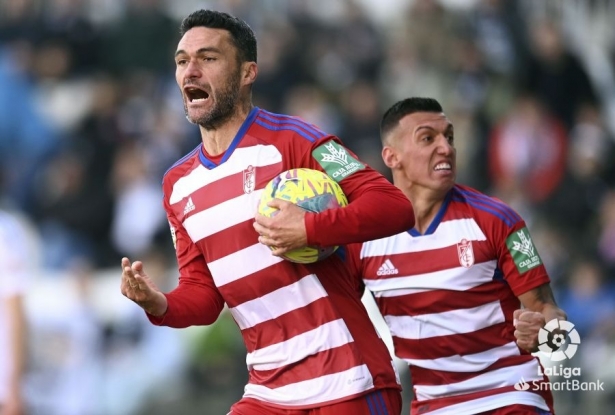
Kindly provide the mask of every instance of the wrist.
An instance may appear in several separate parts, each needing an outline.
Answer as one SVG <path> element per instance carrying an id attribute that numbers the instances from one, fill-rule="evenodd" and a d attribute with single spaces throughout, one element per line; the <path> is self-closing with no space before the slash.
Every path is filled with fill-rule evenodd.
<path id="1" fill-rule="evenodd" d="M 168 302 L 165 295 L 159 292 L 156 299 L 152 300 L 149 304 L 143 304 L 142 306 L 147 313 L 155 317 L 162 317 L 167 312 L 168 306 Z"/>

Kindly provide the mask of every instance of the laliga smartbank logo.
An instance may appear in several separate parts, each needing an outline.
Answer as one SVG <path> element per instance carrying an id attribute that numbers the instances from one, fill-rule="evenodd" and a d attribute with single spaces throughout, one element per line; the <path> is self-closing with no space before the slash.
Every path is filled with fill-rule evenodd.
<path id="1" fill-rule="evenodd" d="M 561 364 L 552 366 L 545 366 L 537 365 L 537 376 L 535 380 L 527 381 L 522 377 L 514 386 L 515 390 L 522 391 L 560 390 L 565 391 L 604 391 L 604 382 L 599 380 L 593 381 L 581 381 L 575 377 L 581 376 L 581 367 L 569 367 Z M 581 342 L 579 334 L 572 323 L 567 321 L 554 319 L 546 324 L 538 333 L 539 351 L 544 353 L 553 362 L 572 358 L 576 353 Z M 543 381 L 546 374 L 548 381 Z M 557 380 L 562 378 L 566 380 Z"/>
<path id="2" fill-rule="evenodd" d="M 567 359 L 571 359 L 575 354 L 580 343 L 580 336 L 572 323 L 568 321 L 553 319 L 546 324 L 538 333 L 539 350 L 547 354 L 551 361 L 561 361 Z M 551 344 L 556 347 L 550 347 Z"/>

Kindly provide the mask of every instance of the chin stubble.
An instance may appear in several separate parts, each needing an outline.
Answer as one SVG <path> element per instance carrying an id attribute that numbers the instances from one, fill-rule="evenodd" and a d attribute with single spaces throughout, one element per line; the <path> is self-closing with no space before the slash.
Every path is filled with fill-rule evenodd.
<path id="1" fill-rule="evenodd" d="M 237 105 L 239 101 L 240 88 L 239 81 L 239 72 L 229 80 L 226 86 L 217 96 L 213 108 L 208 112 L 195 119 L 190 117 L 188 112 L 187 103 L 184 101 L 184 107 L 187 120 L 192 123 L 200 126 L 207 130 L 215 130 L 226 121 L 233 116 Z M 211 94 L 210 98 L 214 96 Z"/>

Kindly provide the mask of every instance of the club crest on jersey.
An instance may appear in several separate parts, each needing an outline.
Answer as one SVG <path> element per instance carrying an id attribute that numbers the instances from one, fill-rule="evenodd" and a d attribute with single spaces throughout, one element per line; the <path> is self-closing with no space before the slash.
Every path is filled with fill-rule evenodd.
<path id="1" fill-rule="evenodd" d="M 473 249 L 472 242 L 465 239 L 463 239 L 457 244 L 457 248 L 460 265 L 466 268 L 470 268 L 474 263 L 475 259 Z"/>
<path id="2" fill-rule="evenodd" d="M 250 164 L 243 172 L 243 189 L 245 194 L 248 194 L 253 192 L 255 188 L 255 168 L 251 165 Z"/>

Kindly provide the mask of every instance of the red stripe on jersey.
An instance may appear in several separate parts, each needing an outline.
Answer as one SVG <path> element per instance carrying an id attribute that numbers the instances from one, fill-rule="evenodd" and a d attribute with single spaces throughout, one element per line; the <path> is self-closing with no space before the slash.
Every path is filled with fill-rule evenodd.
<path id="1" fill-rule="evenodd" d="M 317 353 L 304 359 L 299 362 L 276 369 L 261 371 L 253 370 L 249 372 L 249 383 L 266 385 L 269 388 L 275 388 L 315 378 L 326 375 L 341 372 L 353 368 L 362 360 L 360 355 L 356 351 L 356 346 L 352 343 Z M 300 369 L 294 369 L 300 365 Z"/>
<path id="2" fill-rule="evenodd" d="M 197 213 L 205 210 L 244 194 L 244 172 L 241 171 L 225 177 L 222 177 L 196 190 L 189 195 L 192 199 L 196 207 L 195 211 L 191 212 L 191 216 Z M 271 179 L 280 172 L 280 164 L 255 167 L 255 191 L 264 188 Z"/>
<path id="3" fill-rule="evenodd" d="M 285 341 L 298 335 L 317 328 L 326 323 L 339 319 L 340 315 L 332 306 L 329 298 L 325 297 L 317 300 L 304 307 L 297 309 L 276 318 L 269 320 L 247 329 L 242 330 L 242 335 L 249 353 L 262 348 Z"/>
<path id="4" fill-rule="evenodd" d="M 457 268 L 461 266 L 457 249 L 457 245 L 455 244 L 441 248 L 423 251 L 394 254 L 383 256 L 375 256 L 369 258 L 370 264 L 376 264 L 379 266 L 388 258 L 394 263 L 399 270 L 399 275 L 418 275 L 450 269 Z M 490 251 L 489 242 L 472 240 L 472 245 L 474 253 L 474 263 L 479 264 L 491 260 L 493 255 Z M 390 274 L 373 278 L 365 278 L 371 280 L 385 280 L 391 278 Z"/>
<path id="5" fill-rule="evenodd" d="M 201 240 L 202 244 L 206 248 L 203 252 L 206 258 L 207 262 L 211 262 L 251 246 L 258 242 L 258 234 L 253 226 L 254 220 L 252 218 L 245 221 L 229 227 L 221 231 L 208 236 Z"/>
<path id="6" fill-rule="evenodd" d="M 257 272 L 219 287 L 218 288 L 229 307 L 235 307 L 246 302 L 265 295 L 294 283 L 300 280 L 298 272 L 296 278 L 289 269 L 293 265 L 285 260 Z"/>
<path id="7" fill-rule="evenodd" d="M 426 314 L 432 314 L 475 307 L 495 301 L 504 299 L 509 292 L 509 288 L 502 282 L 498 281 L 492 281 L 462 292 L 449 290 L 438 290 L 422 292 L 392 297 L 377 297 L 376 301 L 383 315 L 402 316 L 416 316 Z"/>
<path id="8" fill-rule="evenodd" d="M 435 359 L 457 355 L 464 356 L 486 351 L 496 347 L 502 346 L 514 340 L 511 329 L 507 327 L 507 323 L 500 323 L 470 333 L 456 334 L 420 339 L 409 339 L 393 337 L 397 356 L 403 359 Z"/>
<path id="9" fill-rule="evenodd" d="M 496 388 L 478 392 L 453 396 L 445 398 L 441 398 L 421 401 L 414 399 L 411 404 L 411 414 L 424 414 L 428 415 L 430 412 L 445 408 L 449 406 L 465 402 L 469 402 L 475 399 L 496 395 L 509 392 L 518 392 L 513 386 L 505 386 L 507 387 Z M 551 394 L 545 391 L 538 392 L 531 389 L 526 392 L 536 393 L 545 399 L 547 404 L 551 409 L 553 404 Z M 536 382 L 541 384 L 546 383 L 546 380 Z M 546 389 L 547 385 L 541 387 L 541 389 Z"/>
<path id="10" fill-rule="evenodd" d="M 499 359 L 494 363 L 483 370 L 475 372 L 456 372 L 427 369 L 413 365 L 409 365 L 412 378 L 414 385 L 443 385 L 456 383 L 464 381 L 485 373 L 506 367 L 521 365 L 530 361 L 538 359 L 529 354 L 524 355 L 510 356 Z"/>

